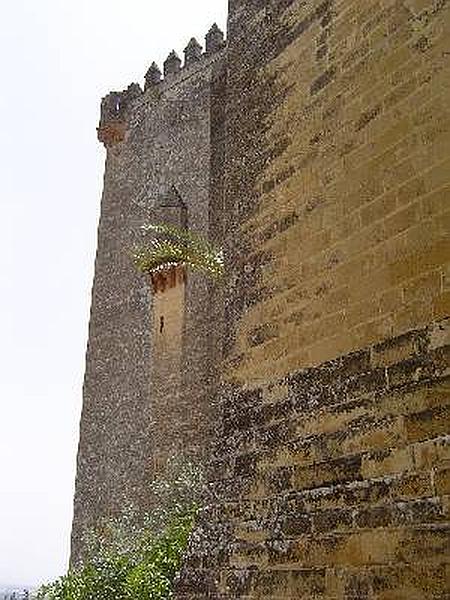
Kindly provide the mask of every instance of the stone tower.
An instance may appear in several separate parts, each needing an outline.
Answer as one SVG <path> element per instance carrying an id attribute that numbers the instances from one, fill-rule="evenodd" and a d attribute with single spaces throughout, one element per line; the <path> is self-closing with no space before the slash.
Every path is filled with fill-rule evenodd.
<path id="1" fill-rule="evenodd" d="M 106 147 L 106 162 L 93 291 L 79 446 L 72 543 L 72 560 L 79 556 L 81 532 L 100 516 L 115 513 L 129 501 L 142 509 L 146 507 L 148 482 L 170 454 L 176 451 L 199 457 L 207 448 L 209 402 L 212 368 L 212 338 L 207 327 L 212 317 L 208 310 L 211 287 L 198 275 L 177 268 L 146 278 L 136 273 L 130 258 L 131 248 L 141 237 L 140 227 L 147 222 L 165 222 L 188 228 L 206 237 L 217 237 L 220 219 L 214 216 L 221 201 L 219 192 L 211 193 L 220 163 L 224 65 L 224 36 L 215 25 L 206 37 L 206 52 L 194 38 L 186 46 L 184 67 L 175 52 L 171 52 L 164 64 L 164 78 L 154 62 L 145 76 L 145 91 L 133 83 L 126 91 L 110 93 L 102 102 L 98 138 Z"/>

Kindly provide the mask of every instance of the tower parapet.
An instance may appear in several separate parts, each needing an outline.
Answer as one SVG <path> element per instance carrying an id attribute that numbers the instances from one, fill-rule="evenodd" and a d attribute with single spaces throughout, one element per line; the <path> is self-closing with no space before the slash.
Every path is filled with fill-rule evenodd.
<path id="1" fill-rule="evenodd" d="M 202 65 L 202 61 L 212 58 L 215 54 L 219 54 L 226 46 L 224 34 L 215 22 L 205 37 L 205 51 L 196 38 L 192 37 L 184 50 L 184 63 L 173 49 L 163 63 L 163 74 L 156 62 L 152 62 L 145 75 L 144 92 L 155 89 L 165 82 L 172 84 L 180 74 L 198 65 Z M 132 102 L 144 93 L 138 83 L 132 83 L 126 90 L 110 92 L 101 102 L 101 116 L 98 130 L 98 138 L 107 148 L 116 145 L 124 140 L 127 129 L 127 119 Z M 210 59 L 203 64 L 210 64 Z"/>
<path id="2" fill-rule="evenodd" d="M 98 138 L 106 147 L 112 146 L 123 141 L 126 131 L 126 117 L 131 102 L 144 93 L 138 83 L 132 83 L 126 90 L 119 92 L 112 92 L 103 98 L 101 105 L 101 113 L 99 127 L 97 128 Z"/>

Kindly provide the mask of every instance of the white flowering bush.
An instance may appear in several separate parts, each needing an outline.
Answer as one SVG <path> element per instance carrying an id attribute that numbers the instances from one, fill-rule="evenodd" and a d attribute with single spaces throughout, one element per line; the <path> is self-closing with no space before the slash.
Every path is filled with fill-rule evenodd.
<path id="1" fill-rule="evenodd" d="M 214 247 L 203 237 L 188 230 L 167 224 L 148 224 L 140 227 L 146 237 L 151 236 L 143 245 L 136 246 L 132 252 L 132 259 L 139 272 L 146 273 L 153 273 L 175 266 L 184 265 L 209 277 L 218 279 L 224 275 L 224 256 L 222 250 Z"/>
<path id="2" fill-rule="evenodd" d="M 85 538 L 85 551 L 82 563 L 52 584 L 42 587 L 37 598 L 52 600 L 158 600 L 171 598 L 174 586 L 189 540 L 201 501 L 203 485 L 201 470 L 188 463 L 172 459 L 169 463 L 167 476 L 154 481 L 150 490 L 154 508 L 144 515 L 140 515 L 130 506 L 118 517 L 101 520 L 96 527 L 88 532 Z"/>

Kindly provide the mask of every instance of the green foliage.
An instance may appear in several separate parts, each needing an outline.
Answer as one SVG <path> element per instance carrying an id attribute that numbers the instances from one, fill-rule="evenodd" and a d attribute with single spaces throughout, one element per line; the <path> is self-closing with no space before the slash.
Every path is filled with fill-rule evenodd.
<path id="1" fill-rule="evenodd" d="M 174 581 L 179 571 L 182 558 L 187 546 L 196 511 L 192 511 L 179 516 L 172 521 L 161 534 L 154 536 L 144 531 L 135 538 L 135 545 L 130 548 L 128 552 L 116 553 L 106 553 L 93 560 L 86 562 L 79 568 L 70 572 L 51 585 L 43 588 L 39 597 L 54 600 L 161 600 L 171 598 Z"/>
<path id="2" fill-rule="evenodd" d="M 149 241 L 142 245 L 134 248 L 132 255 L 134 263 L 139 271 L 145 273 L 150 273 L 178 265 L 186 265 L 211 277 L 218 278 L 222 276 L 224 271 L 223 252 L 215 248 L 204 238 L 187 230 L 166 224 L 150 224 L 142 227 L 143 232 L 153 236 Z"/>
<path id="3" fill-rule="evenodd" d="M 202 493 L 203 482 L 200 470 L 189 463 L 173 460 L 169 462 L 167 476 L 154 481 L 150 490 L 155 509 L 140 517 L 133 507 L 128 507 L 120 517 L 103 519 L 96 528 L 89 531 L 85 538 L 85 555 L 82 563 L 55 582 L 41 589 L 37 598 L 49 600 L 164 600 L 172 597 L 173 589 L 192 530 Z"/>

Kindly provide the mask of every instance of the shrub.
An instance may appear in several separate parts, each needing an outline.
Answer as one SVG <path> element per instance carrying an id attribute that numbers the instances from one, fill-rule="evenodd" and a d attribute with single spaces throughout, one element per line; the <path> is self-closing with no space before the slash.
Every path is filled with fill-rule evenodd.
<path id="1" fill-rule="evenodd" d="M 202 480 L 200 471 L 187 462 L 171 460 L 168 469 L 168 476 L 155 480 L 151 486 L 151 493 L 154 509 L 143 515 L 138 515 L 137 511 L 129 506 L 119 517 L 102 519 L 85 537 L 85 553 L 81 563 L 55 582 L 40 589 L 38 598 L 52 600 L 159 600 L 171 598 L 174 586 L 193 527 L 201 496 Z"/>
<path id="2" fill-rule="evenodd" d="M 135 247 L 132 254 L 133 262 L 139 271 L 145 273 L 152 273 L 178 265 L 185 265 L 212 278 L 220 278 L 224 271 L 224 263 L 222 250 L 215 248 L 204 238 L 194 233 L 184 229 L 166 224 L 149 224 L 142 227 L 143 232 L 152 236 L 145 244 Z"/>

